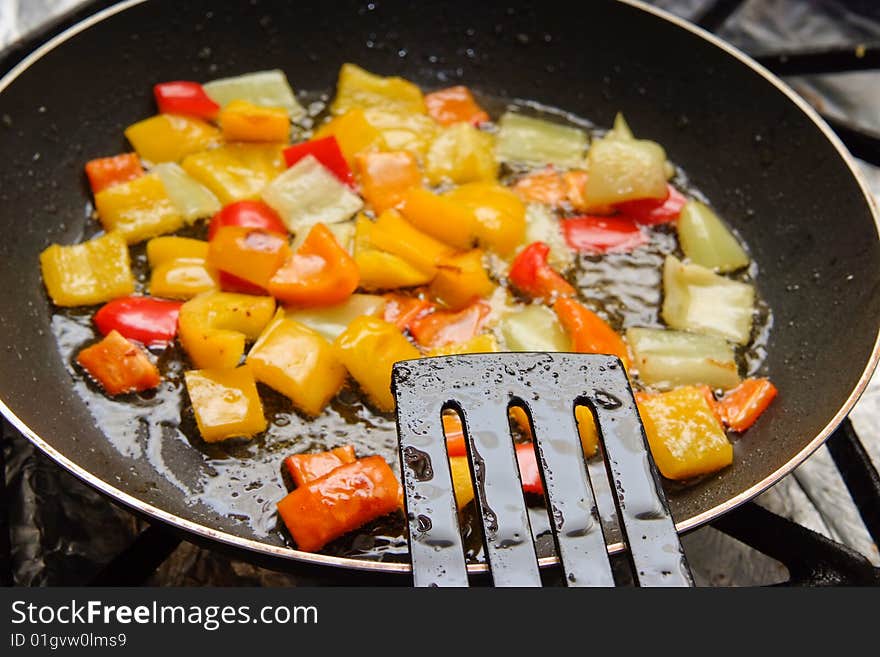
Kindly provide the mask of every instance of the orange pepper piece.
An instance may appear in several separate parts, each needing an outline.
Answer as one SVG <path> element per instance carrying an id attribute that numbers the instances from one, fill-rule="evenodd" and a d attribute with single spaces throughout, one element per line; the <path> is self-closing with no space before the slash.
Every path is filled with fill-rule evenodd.
<path id="1" fill-rule="evenodd" d="M 464 86 L 455 86 L 427 94 L 424 99 L 428 114 L 436 121 L 442 125 L 448 125 L 459 122 L 466 122 L 474 124 L 482 123 L 489 120 L 489 115 L 478 105 L 469 89 Z"/>
<path id="2" fill-rule="evenodd" d="M 384 295 L 385 301 L 383 320 L 394 324 L 402 331 L 410 328 L 412 322 L 435 308 L 434 304 L 426 300 L 415 297 L 399 294 L 389 293 Z"/>
<path id="3" fill-rule="evenodd" d="M 283 302 L 305 307 L 332 306 L 340 303 L 350 297 L 359 284 L 359 272 L 356 262 L 337 241 L 331 231 L 323 224 L 318 223 L 313 227 L 299 249 L 288 257 L 286 261 L 270 280 L 268 286 L 269 292 Z"/>
<path id="4" fill-rule="evenodd" d="M 210 266 L 260 288 L 266 288 L 271 278 L 291 253 L 286 237 L 258 228 L 235 226 L 224 226 L 218 229 L 214 237 L 210 242 L 207 261 Z"/>
<path id="5" fill-rule="evenodd" d="M 219 121 L 224 139 L 228 141 L 263 142 L 288 142 L 290 135 L 290 122 L 288 111 L 281 107 L 268 107 L 258 106 L 243 100 L 234 100 L 222 109 L 219 115 Z"/>
<path id="6" fill-rule="evenodd" d="M 778 394 L 777 388 L 767 378 L 751 378 L 745 380 L 738 386 L 729 392 L 717 403 L 724 423 L 734 431 L 741 432 L 749 428 L 764 411 Z"/>
<path id="7" fill-rule="evenodd" d="M 356 161 L 360 176 L 363 196 L 378 214 L 399 204 L 403 199 L 406 191 L 421 184 L 421 173 L 416 159 L 413 154 L 407 151 L 392 151 L 390 152 L 367 152 L 356 155 Z"/>
<path id="8" fill-rule="evenodd" d="M 97 193 L 106 188 L 117 184 L 127 182 L 145 174 L 139 159 L 135 153 L 126 153 L 115 156 L 95 159 L 86 163 L 85 170 L 93 193 Z"/>
<path id="9" fill-rule="evenodd" d="M 618 356 L 628 369 L 630 363 L 627 347 L 620 335 L 596 314 L 572 298 L 563 297 L 556 300 L 553 307 L 559 318 L 561 323 L 571 338 L 573 350 L 579 353 L 589 353 L 610 354 Z"/>
<path id="10" fill-rule="evenodd" d="M 410 330 L 419 344 L 425 347 L 433 348 L 451 344 L 466 342 L 477 335 L 482 327 L 490 311 L 489 305 L 481 301 L 477 301 L 469 306 L 457 312 L 447 311 L 437 311 L 419 318 L 411 323 Z"/>
<path id="11" fill-rule="evenodd" d="M 292 455 L 286 458 L 284 463 L 297 487 L 302 486 L 329 473 L 334 469 L 348 463 L 353 463 L 356 459 L 353 445 L 346 445 L 324 452 Z"/>
<path id="12" fill-rule="evenodd" d="M 77 361 L 102 387 L 110 396 L 154 388 L 160 384 L 160 375 L 158 369 L 147 357 L 144 351 L 121 335 L 118 331 L 112 330 L 102 341 L 83 350 L 77 355 Z"/>
<path id="13" fill-rule="evenodd" d="M 519 179 L 512 188 L 526 202 L 538 202 L 558 206 L 568 199 L 568 186 L 558 172 L 552 166 L 547 168 L 531 173 Z"/>
<path id="14" fill-rule="evenodd" d="M 457 413 L 445 412 L 442 416 L 442 421 L 444 433 L 446 440 L 446 447 L 448 457 L 466 456 L 467 453 L 463 428 L 460 418 Z"/>

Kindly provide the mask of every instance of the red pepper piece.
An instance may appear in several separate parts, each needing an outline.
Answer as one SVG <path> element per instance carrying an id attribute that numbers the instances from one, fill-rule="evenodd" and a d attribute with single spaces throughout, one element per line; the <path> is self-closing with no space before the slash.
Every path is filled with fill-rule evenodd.
<path id="1" fill-rule="evenodd" d="M 308 141 L 288 147 L 283 152 L 288 167 L 292 166 L 301 159 L 309 155 L 313 156 L 342 182 L 354 189 L 354 180 L 352 172 L 342 153 L 335 136 L 327 137 Z"/>
<path id="2" fill-rule="evenodd" d="M 115 156 L 95 159 L 86 163 L 85 170 L 93 193 L 97 193 L 106 188 L 138 178 L 144 174 L 139 158 L 135 153 L 126 153 Z"/>
<path id="3" fill-rule="evenodd" d="M 315 552 L 331 541 L 377 518 L 400 509 L 402 502 L 402 489 L 390 467 L 381 456 L 371 456 L 336 468 L 327 474 L 296 489 L 278 503 L 279 513 L 299 549 L 308 552 Z"/>
<path id="4" fill-rule="evenodd" d="M 147 346 L 167 345 L 176 336 L 178 315 L 183 302 L 146 297 L 132 296 L 113 300 L 104 305 L 94 316 L 95 325 L 104 336 L 115 330 L 119 332 L 124 338 L 136 341 Z"/>
<path id="5" fill-rule="evenodd" d="M 476 336 L 479 332 L 490 311 L 490 307 L 484 301 L 477 301 L 459 311 L 437 311 L 416 319 L 410 323 L 410 330 L 413 336 L 419 344 L 425 347 L 433 348 L 465 342 Z"/>
<path id="6" fill-rule="evenodd" d="M 513 286 L 523 293 L 536 298 L 550 297 L 554 295 L 567 296 L 576 294 L 574 288 L 547 263 L 549 248 L 544 242 L 535 242 L 526 247 L 513 261 L 509 275 L 509 279 Z"/>
<path id="7" fill-rule="evenodd" d="M 227 272 L 222 271 L 218 271 L 218 278 L 219 286 L 222 291 L 243 294 L 248 294 L 258 296 L 263 296 L 268 294 L 267 290 L 255 284 Z"/>
<path id="8" fill-rule="evenodd" d="M 348 463 L 353 463 L 356 459 L 353 446 L 347 445 L 324 452 L 292 455 L 286 458 L 284 463 L 297 487 L 302 486 L 327 474 L 336 468 Z"/>
<path id="9" fill-rule="evenodd" d="M 778 394 L 777 388 L 767 378 L 754 378 L 744 380 L 741 384 L 726 394 L 718 403 L 725 424 L 734 431 L 741 432 L 749 428 L 766 409 Z"/>
<path id="10" fill-rule="evenodd" d="M 384 308 L 383 320 L 394 324 L 402 331 L 410 328 L 413 321 L 431 312 L 436 306 L 429 301 L 409 296 L 393 293 L 389 293 L 385 295 L 386 302 Z"/>
<path id="11" fill-rule="evenodd" d="M 532 442 L 516 443 L 516 455 L 521 478 L 523 491 L 529 493 L 543 495 L 544 491 L 541 475 L 537 462 L 535 448 Z"/>
<path id="12" fill-rule="evenodd" d="M 259 228 L 282 235 L 287 235 L 288 231 L 280 216 L 269 206 L 261 201 L 244 200 L 232 203 L 221 209 L 212 219 L 209 225 L 208 236 L 209 242 L 220 228 L 226 226 L 237 226 L 253 228 Z"/>
<path id="13" fill-rule="evenodd" d="M 592 253 L 623 252 L 630 251 L 647 242 L 648 238 L 641 230 L 634 220 L 626 217 L 611 217 L 587 215 L 563 220 L 562 225 L 564 236 L 569 246 L 581 252 Z"/>
<path id="14" fill-rule="evenodd" d="M 160 113 L 181 114 L 210 120 L 215 118 L 220 110 L 220 106 L 210 98 L 199 83 L 190 81 L 172 81 L 154 85 L 154 93 L 157 105 Z"/>
<path id="15" fill-rule="evenodd" d="M 155 388 L 160 382 L 160 375 L 157 368 L 149 359 L 143 350 L 114 330 L 109 333 L 102 341 L 83 350 L 77 355 L 77 361 L 101 386 L 110 396 Z"/>
<path id="16" fill-rule="evenodd" d="M 664 199 L 645 199 L 630 201 L 618 204 L 614 206 L 624 215 L 643 225 L 654 225 L 676 221 L 688 199 L 670 184 L 668 184 L 668 196 Z"/>

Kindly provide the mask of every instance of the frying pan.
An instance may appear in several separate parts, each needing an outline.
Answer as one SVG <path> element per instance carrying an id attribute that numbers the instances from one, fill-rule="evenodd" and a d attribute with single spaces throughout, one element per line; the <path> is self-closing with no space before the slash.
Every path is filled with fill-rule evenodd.
<path id="1" fill-rule="evenodd" d="M 774 314 L 765 367 L 781 395 L 755 426 L 736 442 L 734 465 L 692 486 L 668 491 L 679 530 L 692 529 L 756 495 L 789 472 L 823 442 L 855 403 L 877 362 L 880 309 L 880 254 L 876 210 L 845 149 L 818 116 L 783 84 L 733 48 L 671 16 L 639 4 L 608 1 L 579 3 L 576 10 L 550 0 L 507 7 L 474 2 L 233 2 L 134 0 L 108 9 L 74 26 L 31 54 L 0 81 L 0 202 L 0 396 L 3 414 L 44 452 L 83 480 L 137 512 L 172 525 L 191 536 L 270 557 L 374 571 L 406 572 L 409 565 L 300 553 L 284 545 L 278 536 L 260 536 L 231 516 L 195 503 L 153 469 L 146 457 L 126 457 L 111 445 L 73 386 L 50 329 L 51 309 L 41 284 L 37 256 L 50 242 L 73 243 L 83 235 L 88 195 L 81 168 L 88 158 L 123 151 L 122 128 L 152 113 L 151 84 L 168 79 L 208 79 L 276 67 L 285 70 L 295 88 L 331 92 L 340 64 L 350 60 L 378 73 L 402 75 L 428 89 L 460 83 L 499 97 L 533 99 L 609 125 L 620 110 L 641 135 L 659 142 L 746 241 L 759 268 L 759 287 Z M 165 459 L 186 458 L 187 444 L 165 444 Z"/>

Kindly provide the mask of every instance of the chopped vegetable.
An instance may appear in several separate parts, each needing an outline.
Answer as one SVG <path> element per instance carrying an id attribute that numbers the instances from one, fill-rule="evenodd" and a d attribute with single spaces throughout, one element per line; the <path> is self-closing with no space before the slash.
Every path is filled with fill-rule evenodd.
<path id="1" fill-rule="evenodd" d="M 315 331 L 302 324 L 285 317 L 283 311 L 278 311 L 275 319 L 267 327 L 248 353 L 247 361 L 256 379 L 290 398 L 296 407 L 308 416 L 315 416 L 320 414 L 329 401 L 338 392 L 345 380 L 346 372 L 329 342 Z"/>
<path id="2" fill-rule="evenodd" d="M 678 234 L 681 247 L 687 257 L 698 265 L 721 272 L 731 272 L 749 265 L 749 258 L 737 239 L 711 209 L 699 201 L 691 200 L 684 206 L 677 224 Z"/>
<path id="3" fill-rule="evenodd" d="M 378 409 L 384 412 L 391 412 L 396 408 L 391 390 L 391 376 L 393 364 L 399 361 L 420 358 L 420 353 L 403 335 L 395 325 L 374 317 L 360 317 L 355 319 L 343 333 L 336 338 L 334 345 L 338 356 L 351 375 Z"/>
<path id="4" fill-rule="evenodd" d="M 373 249 L 356 252 L 355 259 L 358 269 L 361 288 L 368 291 L 377 291 L 413 287 L 429 282 L 431 276 L 411 265 L 398 256 Z"/>
<path id="5" fill-rule="evenodd" d="M 725 424 L 735 431 L 740 432 L 747 430 L 768 407 L 778 393 L 777 389 L 767 378 L 750 378 L 744 380 L 740 385 L 726 393 L 718 403 L 721 415 Z"/>
<path id="6" fill-rule="evenodd" d="M 173 236 L 164 236 L 151 239 L 147 243 L 147 257 L 151 268 L 150 291 L 153 296 L 177 299 L 190 299 L 198 294 L 218 287 L 217 272 L 207 266 L 208 243 L 204 241 Z"/>
<path id="7" fill-rule="evenodd" d="M 466 442 L 463 430 L 463 426 L 458 413 L 450 411 L 445 411 L 441 417 L 446 445 L 447 454 L 449 458 L 467 456 L 467 451 Z"/>
<path id="8" fill-rule="evenodd" d="M 170 114 L 160 114 L 129 126 L 125 131 L 125 136 L 132 145 L 140 158 L 150 163 L 177 162 L 189 155 L 211 148 L 220 142 L 220 131 L 208 123 L 192 117 Z"/>
<path id="9" fill-rule="evenodd" d="M 520 443 L 515 445 L 515 452 L 522 485 L 523 491 L 527 493 L 541 495 L 545 494 L 540 470 L 538 466 L 534 444 L 530 442 Z"/>
<path id="10" fill-rule="evenodd" d="M 392 151 L 390 152 L 372 152 L 359 154 L 356 161 L 360 177 L 363 197 L 372 207 L 376 213 L 381 213 L 400 204 L 408 190 L 421 184 L 421 174 L 416 158 L 409 151 Z"/>
<path id="11" fill-rule="evenodd" d="M 111 330 L 102 341 L 84 349 L 77 355 L 77 362 L 99 383 L 106 393 L 112 396 L 151 389 L 159 385 L 161 379 L 157 368 L 149 359 L 142 349 L 128 340 L 115 330 Z"/>
<path id="12" fill-rule="evenodd" d="M 208 96 L 221 106 L 225 106 L 230 103 L 237 100 L 244 100 L 259 106 L 278 107 L 284 107 L 287 111 L 291 120 L 296 121 L 306 116 L 306 111 L 297 101 L 284 73 L 279 70 L 267 70 L 234 77 L 224 78 L 205 83 L 203 87 Z"/>
<path id="13" fill-rule="evenodd" d="M 244 353 L 245 339 L 256 340 L 275 313 L 275 300 L 271 297 L 262 297 L 224 292 L 210 291 L 199 295 L 188 301 L 181 307 L 178 321 L 179 341 L 194 365 L 203 369 L 232 368 L 238 365 Z"/>
<path id="14" fill-rule="evenodd" d="M 319 127 L 314 134 L 314 141 L 332 136 L 336 139 L 342 153 L 350 168 L 354 166 L 356 156 L 360 153 L 375 150 L 385 145 L 380 131 L 368 122 L 363 109 L 355 108 Z"/>
<path id="15" fill-rule="evenodd" d="M 425 347 L 434 348 L 466 342 L 475 337 L 483 327 L 489 315 L 490 307 L 484 302 L 478 300 L 460 311 L 445 311 L 439 310 L 413 320 L 410 325 L 410 331 L 419 344 Z"/>
<path id="16" fill-rule="evenodd" d="M 268 289 L 271 279 L 287 260 L 291 253 L 286 237 L 258 228 L 235 226 L 223 226 L 218 229 L 209 243 L 208 265 L 264 289 Z"/>
<path id="17" fill-rule="evenodd" d="M 194 259 L 207 259 L 209 245 L 206 241 L 175 236 L 163 236 L 151 239 L 147 242 L 146 249 L 147 259 L 150 267 L 154 268 L 167 261 L 181 258 Z"/>
<path id="18" fill-rule="evenodd" d="M 342 303 L 337 305 L 317 308 L 287 310 L 286 317 L 309 327 L 331 342 L 343 332 L 354 319 L 363 316 L 381 316 L 387 305 L 383 296 L 364 294 L 354 294 Z"/>
<path id="19" fill-rule="evenodd" d="M 499 160 L 506 162 L 519 162 L 543 166 L 550 164 L 565 168 L 582 167 L 587 146 L 587 133 L 580 129 L 514 113 L 506 112 L 498 122 L 499 129 L 496 145 L 496 154 Z"/>
<path id="20" fill-rule="evenodd" d="M 628 252 L 646 243 L 648 239 L 633 220 L 623 217 L 614 217 L 592 216 L 587 215 L 562 220 L 562 228 L 567 244 L 572 248 L 584 253 Z"/>
<path id="21" fill-rule="evenodd" d="M 219 121 L 224 139 L 228 141 L 257 142 L 287 142 L 290 137 L 290 122 L 287 110 L 282 107 L 273 107 L 259 106 L 244 100 L 236 100 L 227 104 L 220 113 Z"/>
<path id="22" fill-rule="evenodd" d="M 389 293 L 384 296 L 385 302 L 383 316 L 384 320 L 394 324 L 401 330 L 408 330 L 412 322 L 421 316 L 430 312 L 435 308 L 433 304 L 426 300 L 401 294 Z"/>
<path id="23" fill-rule="evenodd" d="M 442 130 L 431 144 L 426 157 L 426 174 L 431 184 L 438 184 L 444 181 L 449 181 L 460 184 L 471 182 L 494 182 L 498 175 L 498 166 L 494 152 L 494 139 L 489 133 L 483 132 L 467 123 L 457 123 Z"/>
<path id="24" fill-rule="evenodd" d="M 253 374 L 247 365 L 232 369 L 211 369 L 191 370 L 184 373 L 185 382 L 200 434 L 205 442 L 211 443 L 238 437 L 249 438 L 265 430 L 267 425 Z"/>
<path id="25" fill-rule="evenodd" d="M 211 241 L 219 229 L 224 226 L 237 226 L 257 228 L 283 235 L 287 235 L 287 230 L 279 215 L 269 206 L 261 201 L 250 201 L 246 200 L 229 204 L 213 217 L 209 225 L 208 237 Z"/>
<path id="26" fill-rule="evenodd" d="M 606 137 L 596 141 L 591 145 L 587 159 L 588 175 L 585 188 L 585 197 L 590 205 L 606 205 L 641 199 L 665 199 L 668 193 L 665 163 L 666 159 L 664 150 L 654 142 L 643 140 L 611 138 Z"/>
<path id="27" fill-rule="evenodd" d="M 284 163 L 281 153 L 282 146 L 278 144 L 238 143 L 224 145 L 209 151 L 201 152 L 186 157 L 180 165 L 191 176 L 215 194 L 224 205 L 243 200 L 256 200 L 265 187 L 284 169 Z"/>
<path id="28" fill-rule="evenodd" d="M 138 178 L 144 174 L 139 158 L 135 153 L 127 153 L 114 156 L 91 160 L 84 166 L 93 193 L 96 194 L 106 188 Z"/>
<path id="29" fill-rule="evenodd" d="M 725 340 L 712 336 L 660 329 L 630 328 L 626 332 L 626 337 L 633 354 L 633 365 L 638 371 L 639 379 L 645 384 L 667 389 L 675 386 L 704 384 L 714 388 L 729 389 L 738 385 L 740 380 L 733 350 Z"/>
<path id="30" fill-rule="evenodd" d="M 614 355 L 621 359 L 626 368 L 629 364 L 629 357 L 626 345 L 621 337 L 603 320 L 593 312 L 572 298 L 562 297 L 554 303 L 553 308 L 572 342 L 572 349 L 579 353 L 593 353 Z"/>
<path id="31" fill-rule="evenodd" d="M 510 351 L 556 352 L 571 351 L 571 341 L 560 324 L 556 316 L 550 309 L 540 305 L 531 305 L 524 308 L 520 311 L 507 314 L 502 318 L 500 326 L 506 349 Z"/>
<path id="32" fill-rule="evenodd" d="M 150 174 L 105 189 L 95 195 L 95 205 L 98 216 L 106 231 L 115 231 L 124 236 L 130 245 L 154 236 L 178 230 L 183 226 L 184 221 L 169 197 L 161 180 L 156 174 Z"/>
<path id="33" fill-rule="evenodd" d="M 597 213 L 598 209 L 590 205 L 586 198 L 585 193 L 586 181 L 588 176 L 586 172 L 582 170 L 571 170 L 562 174 L 562 178 L 566 189 L 567 200 L 574 210 L 578 212 L 585 212 L 590 211 Z"/>
<path id="34" fill-rule="evenodd" d="M 568 191 L 567 186 L 561 175 L 554 167 L 550 166 L 527 174 L 518 179 L 513 189 L 524 202 L 536 202 L 558 207 L 568 200 Z"/>
<path id="35" fill-rule="evenodd" d="M 476 231 L 474 213 L 467 208 L 446 196 L 441 196 L 422 188 L 412 188 L 405 195 L 399 210 L 416 228 L 449 245 L 459 249 L 468 249 L 474 244 Z"/>
<path id="36" fill-rule="evenodd" d="M 402 488 L 387 463 L 379 456 L 372 456 L 338 467 L 322 477 L 297 488 L 278 503 L 278 511 L 299 550 L 309 552 L 317 551 L 331 541 L 377 518 L 400 509 L 402 501 Z"/>
<path id="37" fill-rule="evenodd" d="M 338 243 L 333 235 L 324 224 L 318 223 L 311 228 L 306 239 L 296 251 L 291 254 L 270 280 L 268 286 L 270 293 L 281 301 L 303 307 L 334 306 L 348 299 L 358 286 L 359 278 L 358 268 L 353 258 Z"/>
<path id="38" fill-rule="evenodd" d="M 173 81 L 154 85 L 154 94 L 159 112 L 163 114 L 181 114 L 212 121 L 220 111 L 220 106 L 209 97 L 200 83 L 191 81 Z"/>
<path id="39" fill-rule="evenodd" d="M 714 472 L 732 464 L 733 448 L 699 388 L 689 386 L 659 394 L 639 395 L 638 405 L 654 461 L 661 474 L 668 479 L 683 480 Z"/>
<path id="40" fill-rule="evenodd" d="M 561 222 L 551 210 L 545 205 L 537 203 L 530 203 L 526 208 L 526 230 L 524 242 L 528 244 L 539 242 L 545 243 L 549 249 L 547 261 L 550 266 L 558 270 L 565 270 L 574 263 L 575 252 L 568 244 L 563 233 Z"/>
<path id="41" fill-rule="evenodd" d="M 595 455 L 598 451 L 599 438 L 594 416 L 591 410 L 585 406 L 575 406 L 575 416 L 582 448 L 585 457 L 589 458 Z"/>
<path id="42" fill-rule="evenodd" d="M 309 154 L 316 158 L 322 165 L 342 182 L 350 187 L 354 187 L 354 182 L 352 172 L 343 154 L 335 137 L 331 135 L 320 139 L 314 139 L 288 147 L 283 152 L 287 166 L 291 167 Z"/>
<path id="43" fill-rule="evenodd" d="M 447 126 L 459 122 L 471 123 L 475 125 L 489 121 L 489 116 L 476 102 L 468 88 L 464 86 L 454 86 L 449 88 L 439 90 L 425 95 L 424 100 L 429 116 L 442 125 Z"/>
<path id="44" fill-rule="evenodd" d="M 436 274 L 438 263 L 454 251 L 442 242 L 419 230 L 401 216 L 396 210 L 390 209 L 381 214 L 371 228 L 370 239 L 373 246 L 383 251 L 394 254 L 432 278 Z"/>
<path id="45" fill-rule="evenodd" d="M 519 291 L 534 298 L 550 298 L 554 296 L 570 296 L 575 294 L 574 288 L 548 264 L 549 247 L 542 242 L 535 242 L 527 247 L 517 255 L 512 264 L 508 276 L 511 284 Z"/>
<path id="46" fill-rule="evenodd" d="M 294 233 L 304 230 L 319 222 L 330 224 L 347 220 L 360 210 L 363 204 L 360 198 L 346 185 L 340 181 L 312 155 L 308 155 L 273 180 L 262 192 L 262 199 L 279 214 L 289 230 Z"/>
<path id="47" fill-rule="evenodd" d="M 132 274 L 128 249 L 122 234 L 112 232 L 76 245 L 64 246 L 54 244 L 46 248 L 40 255 L 42 278 L 48 293 L 55 305 L 68 307 L 98 304 L 115 298 L 129 295 L 134 292 L 134 278 Z"/>
<path id="48" fill-rule="evenodd" d="M 617 204 L 616 209 L 626 216 L 643 225 L 654 225 L 676 221 L 687 201 L 686 197 L 679 192 L 671 184 L 667 184 L 667 196 L 663 199 L 645 199 L 629 201 Z"/>
<path id="49" fill-rule="evenodd" d="M 490 353 L 495 353 L 500 351 L 497 341 L 492 333 L 485 333 L 460 343 L 454 343 L 434 348 L 429 351 L 428 356 L 439 356 L 465 354 Z"/>
<path id="50" fill-rule="evenodd" d="M 468 458 L 464 455 L 454 456 L 450 454 L 449 462 L 454 494 L 457 508 L 460 510 L 469 504 L 474 498 L 474 491 Z"/>
<path id="51" fill-rule="evenodd" d="M 294 482 L 297 487 L 302 486 L 323 476 L 338 467 L 356 461 L 355 451 L 353 445 L 345 445 L 328 451 L 315 453 L 303 453 L 291 455 L 285 459 L 284 463 Z"/>
<path id="52" fill-rule="evenodd" d="M 670 327 L 718 336 L 740 344 L 747 344 L 750 338 L 754 309 L 755 292 L 751 285 L 724 278 L 699 265 L 685 265 L 672 255 L 668 255 L 664 264 L 663 277 L 664 299 L 661 316 Z"/>
<path id="53" fill-rule="evenodd" d="M 475 182 L 461 185 L 448 192 L 444 197 L 465 207 L 473 214 L 474 220 L 472 229 L 478 242 L 489 249 L 503 255 L 509 255 L 522 243 L 525 233 L 525 207 L 516 194 L 499 184 Z"/>
<path id="54" fill-rule="evenodd" d="M 373 74 L 354 64 L 344 63 L 340 69 L 334 101 L 330 105 L 331 112 L 336 115 L 344 114 L 354 108 L 377 108 L 420 113 L 424 114 L 426 110 L 422 92 L 417 86 L 399 77 L 383 77 Z"/>
<path id="55" fill-rule="evenodd" d="M 156 346 L 165 346 L 173 340 L 177 332 L 177 323 L 181 302 L 138 296 L 113 299 L 103 306 L 94 316 L 94 322 L 103 336 L 116 331 L 128 340 L 133 340 L 149 347 Z"/>
<path id="56" fill-rule="evenodd" d="M 181 215 L 186 223 L 192 224 L 195 220 L 213 215 L 221 209 L 220 202 L 212 192 L 189 175 L 177 163 L 167 162 L 154 166 L 150 172 L 158 175 L 177 212 Z"/>
<path id="57" fill-rule="evenodd" d="M 436 300 L 453 310 L 459 309 L 473 302 L 475 298 L 484 298 L 490 296 L 496 288 L 495 284 L 491 281 L 483 265 L 484 252 L 478 249 L 440 258 L 437 262 L 437 272 L 430 284 L 429 291 Z"/>

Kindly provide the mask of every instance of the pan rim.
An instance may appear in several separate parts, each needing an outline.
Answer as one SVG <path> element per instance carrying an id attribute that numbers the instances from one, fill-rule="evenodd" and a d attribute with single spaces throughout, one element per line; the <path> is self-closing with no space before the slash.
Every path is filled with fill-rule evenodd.
<path id="1" fill-rule="evenodd" d="M 238 536 L 174 515 L 119 489 L 80 466 L 57 450 L 34 431 L 0 399 L 0 413 L 36 447 L 73 475 L 104 494 L 137 512 L 199 537 L 275 558 L 360 571 L 404 574 L 412 571 L 409 563 L 375 561 L 310 553 Z M 778 77 L 737 48 L 709 32 L 667 11 L 638 0 L 616 0 L 622 3 L 646 12 L 692 33 L 737 59 L 773 85 L 812 121 L 834 147 L 856 181 L 869 208 L 880 240 L 880 209 L 864 178 L 846 147 L 815 109 Z M 849 413 L 866 388 L 880 360 L 880 325 L 864 369 L 852 391 L 838 411 L 814 438 L 782 466 L 763 479 L 725 502 L 675 524 L 680 533 L 694 529 L 732 510 L 770 487 L 786 476 L 822 445 Z M 41 45 L 15 65 L 0 81 L 0 93 L 39 59 L 79 33 L 116 14 L 146 2 L 148 0 L 125 0 L 83 19 Z M 469 573 L 488 572 L 488 564 L 468 564 Z M 626 549 L 622 541 L 607 545 L 609 553 L 617 553 Z M 557 564 L 557 557 L 546 557 L 538 560 L 541 567 Z"/>

